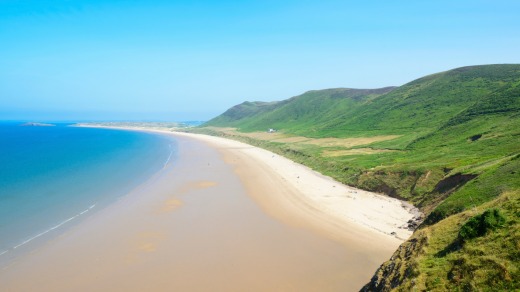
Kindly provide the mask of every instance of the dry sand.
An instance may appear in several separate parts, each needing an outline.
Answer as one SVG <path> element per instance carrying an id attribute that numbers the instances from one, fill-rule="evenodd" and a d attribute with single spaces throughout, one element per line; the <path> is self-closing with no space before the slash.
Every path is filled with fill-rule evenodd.
<path id="1" fill-rule="evenodd" d="M 168 132 L 178 138 L 179 158 L 168 165 L 153 178 L 114 204 L 98 212 L 59 236 L 42 245 L 31 253 L 19 258 L 0 273 L 0 285 L 3 291 L 315 291 L 355 291 L 368 281 L 377 267 L 389 257 L 410 232 L 398 227 L 414 216 L 400 201 L 344 186 L 303 166 L 267 151 L 238 142 L 209 136 Z"/>
<path id="2" fill-rule="evenodd" d="M 307 221 L 301 224 L 317 225 L 318 229 L 330 230 L 325 221 L 340 228 L 332 228 L 337 231 L 347 233 L 339 235 L 350 239 L 351 225 L 362 231 L 372 232 L 376 231 L 385 235 L 387 240 L 398 245 L 413 233 L 405 227 L 407 221 L 413 218 L 419 212 L 409 204 L 387 196 L 350 187 L 342 184 L 309 168 L 266 150 L 236 141 L 212 136 L 193 134 L 178 133 L 175 135 L 184 135 L 204 141 L 223 152 L 227 162 L 234 165 L 238 174 L 243 180 L 253 198 L 260 203 L 268 213 L 275 216 L 279 219 L 289 222 L 287 217 L 306 217 Z M 247 171 L 254 168 L 258 168 L 255 172 L 260 170 L 271 177 L 271 185 L 277 185 L 277 193 L 264 193 L 257 190 L 258 182 L 251 178 Z"/>

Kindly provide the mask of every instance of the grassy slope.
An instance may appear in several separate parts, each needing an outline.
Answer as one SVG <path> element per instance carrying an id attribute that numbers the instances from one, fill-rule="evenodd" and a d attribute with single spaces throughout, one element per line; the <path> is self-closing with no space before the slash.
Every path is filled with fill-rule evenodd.
<path id="1" fill-rule="evenodd" d="M 254 117 L 270 111 L 274 109 L 284 102 L 247 102 L 247 101 L 243 103 L 235 106 L 226 111 L 225 113 L 213 119 L 205 125 L 212 125 L 210 124 L 221 125 L 225 125 L 229 127 L 235 127 L 239 125 L 245 121 Z"/>
<path id="2" fill-rule="evenodd" d="M 343 120 L 345 116 L 352 112 L 365 101 L 391 91 L 392 87 L 385 88 L 372 90 L 354 89 L 342 89 L 344 88 L 311 91 L 284 101 L 265 104 L 256 102 L 256 103 L 246 102 L 232 108 L 221 115 L 210 121 L 205 124 L 207 126 L 215 126 L 236 127 L 243 131 L 249 132 L 254 131 L 264 131 L 270 128 L 281 129 L 284 131 L 296 134 L 303 134 L 307 136 L 320 135 L 315 126 L 322 125 L 331 121 Z M 256 109 L 252 109 L 257 104 Z"/>
<path id="3" fill-rule="evenodd" d="M 339 157 L 323 157 L 319 147 L 249 141 L 283 154 L 332 176 L 343 182 L 367 189 L 385 192 L 390 195 L 409 200 L 428 212 L 456 188 L 435 189 L 440 181 L 458 173 L 467 174 L 480 174 L 505 157 L 517 154 L 520 150 L 517 143 L 520 132 L 520 86 L 520 65 L 487 65 L 461 68 L 424 77 L 395 89 L 365 90 L 339 89 L 312 91 L 282 102 L 268 104 L 269 109 L 263 104 L 251 115 L 245 114 L 237 115 L 233 113 L 234 108 L 206 124 L 213 126 L 236 126 L 242 131 L 265 130 L 269 128 L 275 128 L 286 133 L 314 137 L 351 137 L 385 135 L 402 135 L 397 139 L 370 144 L 369 147 L 376 149 L 391 149 L 400 151 L 373 155 L 351 155 Z M 446 215 L 466 208 L 468 204 L 461 201 L 462 206 L 453 206 L 441 212 Z M 482 135 L 477 141 L 470 141 L 474 135 Z"/>
<path id="4" fill-rule="evenodd" d="M 402 135 L 397 139 L 369 144 L 373 149 L 392 149 L 400 151 L 371 155 L 352 155 L 337 157 L 324 157 L 319 147 L 284 144 L 247 139 L 247 142 L 278 152 L 346 183 L 370 190 L 380 191 L 410 201 L 421 208 L 428 216 L 424 224 L 416 233 L 444 230 L 430 233 L 427 242 L 434 242 L 452 237 L 463 218 L 461 212 L 479 208 L 503 194 L 520 191 L 520 65 L 487 65 L 461 68 L 424 77 L 383 94 L 379 92 L 363 95 L 357 98 L 349 98 L 344 90 L 313 91 L 280 103 L 269 110 L 226 123 L 213 120 L 210 124 L 220 126 L 237 126 L 243 131 L 263 130 L 274 127 L 286 133 L 312 137 L 353 137 L 383 135 Z M 399 262 L 401 267 L 410 267 L 414 277 L 424 279 L 423 284 L 434 281 L 446 286 L 446 269 L 429 269 L 426 264 L 432 258 L 415 256 Z M 461 248 L 458 252 L 434 259 L 436 264 L 469 260 L 470 251 Z M 411 274 L 406 277 L 403 269 L 394 269 L 393 272 L 403 287 L 411 287 Z M 473 267 L 488 267 L 494 265 L 490 261 L 472 262 Z M 512 284 L 505 276 L 497 280 L 505 286 Z M 441 227 L 450 219 L 459 223 L 450 225 L 452 229 Z M 509 238 L 506 231 L 492 238 Z M 504 253 L 503 247 L 493 245 L 489 247 Z M 332 95 L 341 92 L 344 97 L 337 100 Z"/>
<path id="5" fill-rule="evenodd" d="M 447 218 L 434 225 L 417 230 L 411 238 L 401 246 L 394 254 L 391 261 L 384 263 L 374 276 L 371 282 L 364 287 L 364 291 L 387 291 L 391 290 L 404 291 L 515 291 L 520 288 L 520 190 L 512 192 L 506 192 L 496 199 L 480 206 Z M 461 226 L 471 218 L 478 215 L 492 208 L 497 208 L 506 219 L 505 224 L 495 230 L 489 231 L 483 236 L 464 241 L 459 238 L 458 234 Z"/>

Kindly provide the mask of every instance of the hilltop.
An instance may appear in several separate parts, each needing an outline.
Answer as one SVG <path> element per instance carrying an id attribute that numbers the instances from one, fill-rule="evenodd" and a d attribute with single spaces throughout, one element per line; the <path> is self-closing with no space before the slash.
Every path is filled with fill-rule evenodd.
<path id="1" fill-rule="evenodd" d="M 274 151 L 311 167 L 344 183 L 368 190 L 381 192 L 411 202 L 425 213 L 424 222 L 410 222 L 412 228 L 421 223 L 415 233 L 377 273 L 365 289 L 434 289 L 477 289 L 491 285 L 500 290 L 519 289 L 520 244 L 518 203 L 520 190 L 520 65 L 508 64 L 464 67 L 423 77 L 399 87 L 389 87 L 378 89 L 352 89 L 342 88 L 311 91 L 279 102 L 246 102 L 232 108 L 204 125 L 198 131 L 235 138 Z M 467 222 L 477 220 L 490 208 L 496 209 L 502 223 L 475 238 L 461 238 L 460 231 Z M 270 128 L 276 129 L 277 133 L 265 133 Z"/>

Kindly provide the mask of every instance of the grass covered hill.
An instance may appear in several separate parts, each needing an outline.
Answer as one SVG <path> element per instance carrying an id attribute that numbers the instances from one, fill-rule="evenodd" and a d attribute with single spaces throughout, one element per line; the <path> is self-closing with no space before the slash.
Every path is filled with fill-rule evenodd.
<path id="1" fill-rule="evenodd" d="M 213 126 L 236 127 L 243 131 L 263 131 L 267 128 L 274 128 L 297 134 L 308 134 L 317 130 L 317 125 L 324 125 L 336 120 L 343 120 L 360 106 L 369 100 L 380 96 L 393 90 L 394 86 L 380 89 L 352 89 L 342 88 L 310 91 L 298 96 L 283 101 L 267 103 L 263 102 L 245 102 L 239 105 L 233 107 L 221 115 L 211 120 L 204 125 L 209 126 Z"/>
<path id="2" fill-rule="evenodd" d="M 279 102 L 266 103 L 262 102 L 247 102 L 236 106 L 206 123 L 207 126 L 236 127 L 245 132 L 263 131 L 267 128 L 276 128 L 288 133 L 307 135 L 318 137 L 332 136 L 337 137 L 346 137 L 354 135 L 359 131 L 363 134 L 394 131 L 399 133 L 420 131 L 427 132 L 437 128 L 470 107 L 474 107 L 474 111 L 494 103 L 492 94 L 498 91 L 507 90 L 507 83 L 514 91 L 514 82 L 518 81 L 519 65 L 487 65 L 461 68 L 424 77 L 397 88 L 389 87 L 378 89 L 336 89 L 316 90 Z M 510 110 L 517 100 L 510 99 Z"/>
<path id="3" fill-rule="evenodd" d="M 464 67 L 423 77 L 401 86 L 370 90 L 362 89 L 338 89 L 316 90 L 279 102 L 247 102 L 234 107 L 204 125 L 198 131 L 234 138 L 274 151 L 317 170 L 347 184 L 407 200 L 421 209 L 425 214 L 424 220 L 415 233 L 377 273 L 367 289 L 385 290 L 418 288 L 422 290 L 486 290 L 489 284 L 500 290 L 520 289 L 519 258 L 520 243 L 518 202 L 520 191 L 520 65 L 509 64 Z M 459 232 L 468 221 L 477 222 L 489 208 L 495 209 L 501 223 L 474 238 L 462 238 Z M 275 128 L 277 133 L 265 133 L 268 128 Z M 483 273 L 478 271 L 494 271 L 498 269 L 496 273 Z"/>

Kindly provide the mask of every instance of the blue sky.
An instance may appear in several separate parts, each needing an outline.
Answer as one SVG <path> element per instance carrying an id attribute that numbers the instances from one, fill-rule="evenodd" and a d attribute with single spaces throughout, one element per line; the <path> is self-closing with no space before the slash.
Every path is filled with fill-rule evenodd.
<path id="1" fill-rule="evenodd" d="M 59 120 L 206 120 L 245 100 L 282 100 L 309 90 L 337 87 L 372 88 L 403 84 L 425 75 L 469 65 L 497 63 L 520 63 L 520 1 L 465 1 L 244 1 L 66 1 L 28 0 L 22 1 L 0 0 L 0 119 Z"/>

